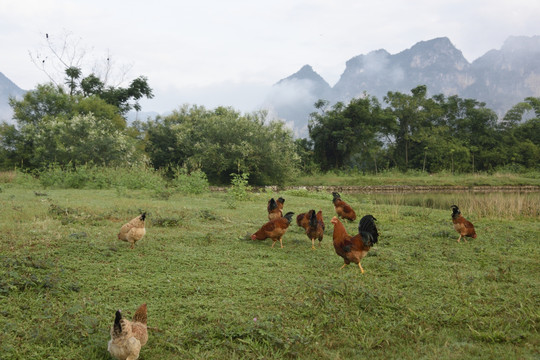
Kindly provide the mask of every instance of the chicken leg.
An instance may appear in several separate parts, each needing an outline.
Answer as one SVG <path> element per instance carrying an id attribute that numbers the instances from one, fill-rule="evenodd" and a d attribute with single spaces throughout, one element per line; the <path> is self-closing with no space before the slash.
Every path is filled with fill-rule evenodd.
<path id="1" fill-rule="evenodd" d="M 279 238 L 280 243 L 281 247 L 282 248 L 283 248 L 282 239 L 283 238 Z M 278 240 L 274 240 L 272 245 L 272 249 L 273 248 L 277 241 Z"/>

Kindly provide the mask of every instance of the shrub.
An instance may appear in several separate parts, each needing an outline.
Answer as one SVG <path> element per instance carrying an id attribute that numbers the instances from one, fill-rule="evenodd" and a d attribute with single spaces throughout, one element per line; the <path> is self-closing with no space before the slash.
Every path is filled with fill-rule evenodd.
<path id="1" fill-rule="evenodd" d="M 34 188 L 39 187 L 39 180 L 30 173 L 18 170 L 17 169 L 17 173 L 14 179 L 13 184 L 15 184 L 25 188 Z"/>
<path id="2" fill-rule="evenodd" d="M 172 185 L 177 188 L 181 192 L 187 194 L 200 194 L 208 191 L 209 183 L 206 175 L 203 171 L 199 170 L 192 171 L 191 173 L 188 173 L 186 168 L 178 168 L 173 169 L 173 176 Z"/>
<path id="3" fill-rule="evenodd" d="M 235 173 L 231 174 L 232 179 L 231 182 L 231 187 L 227 193 L 227 203 L 229 208 L 236 208 L 237 201 L 247 200 L 249 197 L 248 191 L 252 190 L 248 183 L 249 173 L 236 174 Z"/>
<path id="4" fill-rule="evenodd" d="M 35 173 L 41 184 L 45 187 L 86 189 L 96 189 L 125 188 L 130 190 L 139 189 L 160 190 L 166 188 L 167 184 L 161 173 L 144 165 L 140 165 L 120 167 L 102 167 L 91 165 L 83 165 L 75 167 L 62 167 L 57 164 L 51 164 L 45 169 Z"/>
<path id="5" fill-rule="evenodd" d="M 16 171 L 0 171 L 0 183 L 13 183 L 16 177 Z"/>

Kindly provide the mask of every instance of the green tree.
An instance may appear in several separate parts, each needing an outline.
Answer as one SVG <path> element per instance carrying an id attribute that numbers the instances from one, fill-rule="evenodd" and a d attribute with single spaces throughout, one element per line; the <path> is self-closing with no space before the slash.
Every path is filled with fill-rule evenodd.
<path id="1" fill-rule="evenodd" d="M 231 173 L 249 173 L 252 184 L 283 184 L 295 175 L 298 161 L 291 131 L 285 128 L 282 122 L 265 122 L 266 116 L 264 112 L 242 115 L 230 108 L 221 107 L 211 110 L 195 106 L 191 107 L 185 106 L 165 117 L 159 117 L 143 126 L 145 132 L 146 150 L 155 168 L 171 166 L 185 167 L 189 172 L 199 169 L 203 171 L 212 183 L 229 184 Z"/>
<path id="2" fill-rule="evenodd" d="M 92 114 L 76 115 L 70 118 L 56 117 L 45 120 L 37 130 L 32 134 L 34 147 L 33 155 L 31 161 L 34 166 L 43 168 L 52 162 L 64 165 L 68 164 L 77 165 L 88 163 L 99 165 L 120 165 L 133 160 L 134 150 L 133 139 L 129 138 L 126 134 L 115 128 L 111 122 L 105 119 L 96 117 Z"/>
<path id="3" fill-rule="evenodd" d="M 357 99 L 353 99 L 346 105 L 340 101 L 328 109 L 328 102 L 321 100 L 315 103 L 315 108 L 320 111 L 311 114 L 308 126 L 309 133 L 313 143 L 314 155 L 322 170 L 339 169 L 346 167 L 355 167 L 377 171 L 377 160 L 382 152 L 383 144 L 382 139 L 389 134 L 393 126 L 392 119 L 381 107 L 376 98 L 365 95 Z"/>
<path id="4" fill-rule="evenodd" d="M 475 148 L 475 167 L 479 170 L 491 170 L 501 163 L 504 151 L 501 147 L 500 133 L 497 129 L 497 117 L 494 111 L 485 107 L 485 104 L 473 99 L 461 99 L 457 97 L 452 97 L 451 101 L 456 103 L 457 109 L 457 114 L 449 117 L 447 124 L 451 130 L 450 135 L 456 139 L 467 152 L 458 158 L 463 165 L 463 171 L 472 171 L 472 158 L 470 155 L 470 150 Z"/>
<path id="5" fill-rule="evenodd" d="M 19 144 L 23 144 L 21 140 L 20 135 L 15 126 L 3 122 L 0 126 L 0 169 L 12 169 L 23 161 L 18 149 Z"/>
<path id="6" fill-rule="evenodd" d="M 14 113 L 13 118 L 21 126 L 29 124 L 38 125 L 42 119 L 46 117 L 67 116 L 72 113 L 73 101 L 65 92 L 63 88 L 50 83 L 48 84 L 40 84 L 33 90 L 26 92 L 22 100 L 18 100 L 14 98 L 9 98 L 9 103 L 12 108 Z"/>
<path id="7" fill-rule="evenodd" d="M 353 152 L 355 146 L 353 133 L 351 130 L 351 120 L 346 118 L 343 113 L 345 106 L 341 101 L 332 106 L 330 110 L 323 109 L 327 104 L 323 102 L 318 102 L 314 105 L 320 112 L 313 112 L 310 116 L 308 127 L 309 134 L 314 144 L 314 153 L 316 160 L 320 165 L 323 171 L 327 171 L 331 169 L 339 169 L 344 167 L 345 163 L 350 157 Z"/>
<path id="8" fill-rule="evenodd" d="M 134 160 L 133 139 L 128 139 L 126 132 L 126 124 L 117 107 L 106 103 L 103 99 L 95 96 L 86 97 L 78 94 L 72 95 L 66 94 L 63 88 L 50 84 L 45 84 L 27 92 L 21 100 L 9 99 L 14 112 L 13 118 L 18 122 L 16 126 L 3 125 L 0 129 L 0 147 L 11 165 L 17 164 L 33 168 L 42 167 L 53 161 L 61 165 L 69 163 L 74 165 L 89 162 L 97 164 L 116 164 L 127 159 Z"/>
<path id="9" fill-rule="evenodd" d="M 424 147 L 416 136 L 420 128 L 430 126 L 437 113 L 435 110 L 435 103 L 431 100 L 427 98 L 427 87 L 423 84 L 411 90 L 412 95 L 405 94 L 398 92 L 388 92 L 384 99 L 388 106 L 388 110 L 394 116 L 397 126 L 395 136 L 394 158 L 399 166 L 404 170 L 411 168 L 409 163 L 411 159 L 418 155 L 423 153 Z M 416 149 L 411 148 L 416 145 Z M 412 167 L 416 167 L 414 163 Z"/>
<path id="10" fill-rule="evenodd" d="M 100 97 L 108 103 L 115 106 L 119 109 L 121 114 L 125 114 L 133 109 L 137 111 L 141 110 L 139 100 L 145 97 L 148 98 L 153 98 L 153 92 L 149 85 L 146 77 L 141 76 L 131 81 L 131 82 L 127 88 L 121 87 L 106 86 L 104 82 L 99 79 L 95 74 L 91 74 L 81 80 L 80 91 L 85 96 L 90 96 L 94 95 Z"/>
<path id="11" fill-rule="evenodd" d="M 65 72 L 67 76 L 66 80 L 66 84 L 68 85 L 70 91 L 70 95 L 74 95 L 76 91 L 77 87 L 77 83 L 76 82 L 80 77 L 82 73 L 81 69 L 77 67 L 71 66 L 66 69 Z"/>
<path id="12" fill-rule="evenodd" d="M 507 158 L 513 164 L 527 168 L 539 168 L 540 160 L 540 98 L 528 97 L 524 101 L 517 104 L 510 109 L 505 115 L 501 123 L 500 131 L 502 140 L 501 141 L 506 151 Z"/>
<path id="13" fill-rule="evenodd" d="M 306 174 L 312 174 L 317 171 L 317 167 L 315 161 L 314 153 L 313 148 L 313 143 L 310 139 L 302 138 L 298 138 L 294 140 L 295 146 L 295 150 L 299 157 L 300 161 L 299 166 L 301 171 Z"/>
<path id="14" fill-rule="evenodd" d="M 378 160 L 383 154 L 384 139 L 387 139 L 395 127 L 392 116 L 388 116 L 388 112 L 383 110 L 378 100 L 374 97 L 370 97 L 365 94 L 363 97 L 351 100 L 344 110 L 344 116 L 351 120 L 351 124 L 356 144 L 355 151 L 349 163 L 364 170 L 374 170 L 376 174 L 379 169 Z"/>

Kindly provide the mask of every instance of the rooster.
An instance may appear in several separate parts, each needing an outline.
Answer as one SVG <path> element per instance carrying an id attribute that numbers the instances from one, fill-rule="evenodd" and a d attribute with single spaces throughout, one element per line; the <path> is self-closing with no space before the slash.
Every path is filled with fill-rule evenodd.
<path id="1" fill-rule="evenodd" d="M 361 265 L 361 261 L 367 254 L 370 249 L 378 240 L 378 231 L 374 222 L 376 219 L 371 215 L 366 215 L 359 221 L 359 233 L 355 236 L 350 236 L 343 225 L 335 215 L 330 222 L 334 225 L 333 238 L 333 243 L 336 253 L 344 259 L 344 265 L 340 268 L 343 268 L 351 262 L 358 264 L 361 272 L 364 273 L 364 270 Z"/>
<path id="2" fill-rule="evenodd" d="M 351 206 L 341 199 L 340 194 L 336 192 L 332 192 L 333 198 L 333 205 L 334 205 L 337 216 L 352 221 L 356 220 L 356 214 L 354 210 L 353 210 Z"/>
<path id="3" fill-rule="evenodd" d="M 270 221 L 276 219 L 281 218 L 282 216 L 282 210 L 283 205 L 281 205 L 281 209 L 280 210 L 279 203 L 273 198 L 272 198 L 268 201 L 267 208 L 268 214 L 268 218 Z"/>
<path id="4" fill-rule="evenodd" d="M 454 228 L 460 235 L 456 242 L 460 242 L 460 241 L 463 236 L 466 242 L 466 237 L 470 237 L 474 239 L 477 237 L 473 224 L 462 216 L 458 206 L 454 205 L 451 206 L 452 212 L 452 220 Z"/>
<path id="5" fill-rule="evenodd" d="M 281 197 L 279 197 L 276 202 L 277 202 L 278 208 L 281 210 L 283 210 L 285 199 Z"/>
<path id="6" fill-rule="evenodd" d="M 303 230 L 306 230 L 309 225 L 310 218 L 311 216 L 311 212 L 314 212 L 314 210 L 310 210 L 309 212 L 299 214 L 298 216 L 297 214 L 296 221 L 297 225 L 305 229 Z"/>
<path id="7" fill-rule="evenodd" d="M 110 331 L 111 339 L 108 343 L 108 351 L 113 357 L 119 360 L 134 360 L 138 359 L 141 347 L 145 345 L 148 339 L 147 326 L 147 304 L 142 304 L 135 313 L 132 321 L 123 318 L 120 310 L 116 311 L 114 323 Z"/>
<path id="8" fill-rule="evenodd" d="M 131 243 L 131 249 L 133 249 L 136 242 L 142 239 L 146 232 L 145 227 L 145 222 L 146 214 L 145 212 L 138 216 L 122 226 L 117 236 L 119 240 L 125 241 Z"/>
<path id="9" fill-rule="evenodd" d="M 306 228 L 306 234 L 312 242 L 312 249 L 314 250 L 316 249 L 314 243 L 316 238 L 319 240 L 319 248 L 323 239 L 324 233 L 324 228 L 325 228 L 322 215 L 322 211 L 315 213 L 315 210 L 311 210 L 308 212 L 310 215 L 308 224 Z"/>
<path id="10" fill-rule="evenodd" d="M 279 240 L 282 249 L 283 248 L 282 239 L 283 236 L 286 232 L 292 220 L 293 212 L 289 212 L 282 217 L 269 221 L 261 227 L 258 231 L 251 235 L 251 240 L 263 240 L 267 238 L 271 238 L 273 242 L 272 244 L 272 248 L 274 247 L 275 243 Z"/>

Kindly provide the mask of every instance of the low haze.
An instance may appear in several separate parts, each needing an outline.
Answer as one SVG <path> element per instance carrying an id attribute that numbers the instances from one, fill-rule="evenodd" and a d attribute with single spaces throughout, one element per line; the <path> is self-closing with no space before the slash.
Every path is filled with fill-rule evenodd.
<path id="1" fill-rule="evenodd" d="M 454 0 L 432 1 L 407 1 L 387 0 L 367 2 L 354 0 L 318 1 L 279 0 L 270 2 L 201 0 L 197 2 L 175 1 L 131 1 L 3 0 L 0 4 L 0 40 L 3 54 L 0 58 L 0 71 L 21 88 L 28 90 L 48 80 L 47 76 L 34 65 L 29 54 L 45 54 L 45 34 L 49 34 L 49 41 L 60 46 L 67 37 L 86 53 L 81 64 L 86 75 L 96 62 L 109 57 L 116 69 L 129 68 L 128 80 L 144 74 L 154 90 L 155 98 L 142 102 L 143 111 L 168 112 L 186 103 L 213 107 L 224 104 L 245 112 L 260 109 L 272 85 L 308 64 L 333 87 L 345 68 L 345 62 L 355 56 L 383 48 L 393 54 L 411 47 L 417 42 L 447 36 L 470 63 L 492 49 L 499 49 L 507 38 L 514 35 L 539 36 L 540 2 L 527 0 L 506 1 L 468 1 Z"/>

